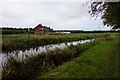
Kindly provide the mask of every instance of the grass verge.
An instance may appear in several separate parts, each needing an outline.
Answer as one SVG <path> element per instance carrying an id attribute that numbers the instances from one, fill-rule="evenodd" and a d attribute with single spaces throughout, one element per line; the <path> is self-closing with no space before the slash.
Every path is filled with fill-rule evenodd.
<path id="1" fill-rule="evenodd" d="M 82 55 L 78 57 L 69 62 L 62 64 L 64 65 L 59 66 L 52 70 L 51 71 L 42 73 L 42 74 L 35 79 L 36 80 L 38 80 L 44 78 L 56 78 L 54 79 L 59 78 L 118 78 L 118 57 L 120 56 L 117 54 L 120 53 L 120 51 L 118 52 L 118 46 L 120 49 L 120 45 L 118 45 L 118 40 L 113 40 L 111 41 L 103 41 L 101 42 L 97 45 L 87 50 L 81 54 Z"/>
<path id="2" fill-rule="evenodd" d="M 15 59 L 14 57 L 10 57 L 8 60 L 8 62 L 4 65 L 3 70 L 3 80 L 33 80 L 34 77 L 39 74 L 39 75 L 43 72 L 51 70 L 58 66 L 63 64 L 64 63 L 73 59 L 74 58 L 78 57 L 81 53 L 82 52 L 95 45 L 96 45 L 97 41 L 92 41 L 94 42 L 90 42 L 82 44 L 76 45 L 77 46 L 71 45 L 66 48 L 62 49 L 58 49 L 47 51 L 47 52 L 36 55 L 29 57 L 24 60 L 20 61 Z"/>
<path id="3" fill-rule="evenodd" d="M 75 34 L 63 35 L 51 35 L 53 36 L 46 35 L 42 35 L 42 38 L 41 35 L 36 36 L 34 35 L 33 34 L 31 38 L 24 38 L 26 37 L 20 38 L 20 36 L 13 38 L 14 39 L 8 38 L 11 36 L 13 35 L 6 36 L 8 40 L 5 40 L 4 42 L 4 37 L 3 35 L 2 47 L 2 51 L 5 52 L 16 50 L 23 50 L 33 47 L 33 48 L 37 46 L 39 46 L 51 44 L 55 44 L 64 42 L 68 42 L 81 40 L 92 39 L 94 38 L 95 39 L 100 37 L 105 38 L 111 36 L 111 35 L 106 33 L 104 34 L 81 34 L 83 35 L 79 34 Z"/>

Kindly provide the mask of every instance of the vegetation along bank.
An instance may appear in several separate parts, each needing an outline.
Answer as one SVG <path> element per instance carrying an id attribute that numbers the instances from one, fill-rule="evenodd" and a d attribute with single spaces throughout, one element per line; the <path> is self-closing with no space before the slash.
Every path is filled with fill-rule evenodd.
<path id="1" fill-rule="evenodd" d="M 111 35 L 109 34 L 100 33 L 102 34 L 97 34 L 93 33 L 95 34 L 71 34 L 61 35 L 63 34 L 59 35 L 31 35 L 27 36 L 25 35 L 26 34 L 22 35 L 22 38 L 21 37 L 21 35 L 15 36 L 18 38 L 16 38 L 11 35 L 12 38 L 6 37 L 8 36 L 3 35 L 2 50 L 4 52 L 16 50 L 22 50 L 33 47 L 33 48 L 37 46 L 47 45 L 49 44 L 53 44 L 65 42 L 77 41 L 80 40 L 91 39 L 95 38 L 94 39 L 101 37 L 107 37 Z M 23 36 L 25 36 L 24 38 Z"/>
<path id="2" fill-rule="evenodd" d="M 10 57 L 9 61 L 5 65 L 3 68 L 3 80 L 25 80 L 30 80 L 44 78 L 68 78 L 73 77 L 71 78 L 80 77 L 84 78 L 99 77 L 107 77 L 107 78 L 113 75 L 112 78 L 117 77 L 116 69 L 115 68 L 117 67 L 116 60 L 117 54 L 116 50 L 118 46 L 116 46 L 118 41 L 115 36 L 111 36 L 107 37 L 101 37 L 98 39 L 94 41 L 89 43 L 79 44 L 75 46 L 71 45 L 66 48 L 62 49 L 57 49 L 48 51 L 41 54 L 31 56 L 22 61 L 17 60 L 12 57 Z M 113 54 L 114 51 L 116 54 Z M 112 73 L 109 72 L 112 71 Z M 108 49 L 103 49 L 106 48 Z M 114 39 L 115 37 L 115 41 Z M 111 62 L 112 60 L 112 64 Z M 75 68 L 75 72 L 74 70 Z M 99 72 L 98 70 L 99 68 Z"/>

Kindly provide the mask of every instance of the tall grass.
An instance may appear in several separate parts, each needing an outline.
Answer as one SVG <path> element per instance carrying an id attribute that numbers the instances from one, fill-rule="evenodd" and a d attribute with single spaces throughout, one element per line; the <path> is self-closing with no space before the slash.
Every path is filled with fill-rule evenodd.
<path id="1" fill-rule="evenodd" d="M 110 40 L 100 41 L 100 43 L 99 43 L 95 46 L 94 46 L 89 49 L 85 51 L 78 57 L 69 62 L 66 63 L 58 67 L 57 67 L 54 69 L 47 72 L 43 72 L 42 74 L 37 76 L 35 80 L 39 80 L 44 78 L 45 79 L 54 79 L 52 78 L 57 79 L 62 79 L 64 78 L 67 79 L 65 78 L 69 79 L 67 78 L 75 79 L 77 78 L 78 80 L 81 79 L 89 78 L 94 79 L 92 78 L 97 79 L 103 79 L 107 80 L 111 79 L 116 80 L 118 79 L 120 74 L 119 73 L 120 67 L 119 65 L 120 63 L 118 63 L 120 59 L 119 60 L 119 56 L 120 50 L 119 51 L 120 45 L 118 41 L 120 40 L 116 39 L 114 40 Z"/>
<path id="2" fill-rule="evenodd" d="M 91 36 L 83 36 L 85 37 L 81 36 L 78 36 L 74 37 L 64 37 L 60 38 L 62 37 L 48 38 L 36 38 L 38 37 L 34 38 L 26 39 L 15 40 L 2 42 L 2 50 L 5 51 L 10 51 L 14 50 L 23 49 L 34 47 L 43 45 L 52 44 L 60 43 L 64 42 L 68 42 L 80 40 L 82 39 L 82 40 L 86 39 L 90 39 L 93 37 Z"/>
<path id="3" fill-rule="evenodd" d="M 42 38 L 38 37 L 31 38 L 19 39 L 15 39 L 4 41 L 2 43 L 2 50 L 3 52 L 8 51 L 19 50 L 23 49 L 24 51 L 24 49 L 38 46 L 50 44 L 56 44 L 57 43 L 68 42 L 80 40 L 91 39 L 95 38 L 94 39 L 101 37 L 103 37 L 103 38 L 107 36 L 111 36 L 108 34 L 103 34 L 105 35 L 99 34 L 95 34 L 89 35 L 91 34 L 86 34 L 82 35 L 78 34 L 74 35 L 76 34 L 72 34 L 70 35 L 60 35 L 62 36 L 58 35 L 60 36 L 52 35 L 55 37 L 50 37 L 52 36 Z"/>
<path id="4" fill-rule="evenodd" d="M 13 57 L 9 57 L 9 59 L 7 63 L 3 66 L 3 72 L 2 70 L 3 78 L 1 79 L 6 80 L 31 80 L 38 75 L 39 75 L 43 72 L 47 71 L 56 67 L 64 63 L 65 62 L 69 61 L 74 58 L 78 57 L 82 52 L 91 47 L 97 44 L 97 41 L 93 41 L 93 42 L 81 44 L 75 46 L 73 45 L 68 46 L 67 48 L 61 49 L 50 50 L 41 54 L 30 56 L 32 57 L 27 57 L 27 58 L 22 60 L 22 61 L 17 60 Z"/>
<path id="5" fill-rule="evenodd" d="M 2 74 L 3 74 L 2 79 L 3 80 L 30 80 L 34 79 L 37 75 L 42 75 L 40 74 L 46 71 L 48 71 L 55 68 L 56 67 L 63 64 L 64 63 L 73 59 L 74 58 L 78 57 L 82 52 L 92 47 L 93 46 L 97 45 L 99 42 L 99 40 L 113 40 L 111 39 L 115 37 L 114 36 L 106 35 L 103 36 L 101 36 L 100 39 L 94 41 L 89 43 L 80 44 L 75 46 L 73 45 L 68 46 L 67 48 L 61 49 L 50 50 L 46 52 L 36 55 L 30 56 L 32 57 L 27 57 L 27 58 L 22 60 L 22 61 L 18 59 L 13 58 L 15 57 L 10 57 L 8 58 L 8 62 L 4 64 Z"/>

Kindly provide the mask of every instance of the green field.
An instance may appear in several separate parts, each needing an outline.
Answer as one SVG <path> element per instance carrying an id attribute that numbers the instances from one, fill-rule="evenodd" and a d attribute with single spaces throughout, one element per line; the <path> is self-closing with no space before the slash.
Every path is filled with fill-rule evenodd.
<path id="1" fill-rule="evenodd" d="M 113 40 L 115 41 L 103 41 L 98 44 L 95 46 L 89 49 L 82 53 L 82 55 L 75 59 L 69 62 L 65 63 L 62 65 L 48 72 L 43 73 L 41 76 L 37 77 L 38 79 L 43 78 L 118 78 L 118 56 L 119 58 L 118 53 L 119 53 L 118 50 L 118 40 Z M 119 47 L 120 49 L 120 46 Z"/>
<path id="2" fill-rule="evenodd" d="M 80 33 L 76 34 L 18 34 L 2 35 L 1 39 L 2 37 L 2 42 L 0 44 L 2 43 L 2 50 L 5 51 L 19 50 L 22 49 L 22 50 L 33 47 L 46 45 L 50 44 L 54 44 L 66 42 L 76 41 L 80 40 L 91 39 L 95 38 L 94 39 L 101 37 L 107 37 L 113 35 L 117 35 L 117 33 Z"/>
<path id="3" fill-rule="evenodd" d="M 40 38 L 50 38 L 63 37 L 67 37 L 65 36 L 71 37 L 80 36 L 78 35 L 84 36 L 89 34 L 55 34 L 57 35 L 53 34 L 10 34 L 8 35 L 2 35 L 2 40 L 5 41 L 11 40 L 15 40 L 18 39 L 16 40 L 23 39 L 24 39 L 37 38 L 35 37 Z"/>
<path id="4" fill-rule="evenodd" d="M 38 34 L 40 35 L 30 34 L 28 37 L 28 34 L 20 34 L 18 35 L 3 35 L 2 38 L 3 42 L 2 43 L 2 50 L 5 51 L 21 50 L 22 48 L 22 50 L 27 49 L 33 47 L 46 45 L 50 44 L 54 44 L 66 42 L 76 41 L 80 40 L 91 39 L 96 38 L 102 36 L 97 34 L 96 35 L 94 34 L 59 34 L 49 35 L 43 34 L 45 35 Z M 105 36 L 110 36 L 107 34 L 105 34 Z"/>
<path id="5" fill-rule="evenodd" d="M 119 72 L 119 58 L 118 58 L 120 55 L 117 53 L 120 53 L 120 52 L 118 49 L 120 48 L 119 39 L 119 35 L 116 33 L 94 33 L 90 34 L 78 34 L 52 35 L 37 35 L 38 38 L 37 41 L 39 42 L 33 41 L 38 44 L 41 39 L 44 38 L 42 39 L 49 42 L 52 40 L 53 44 L 54 43 L 56 39 L 56 43 L 58 43 L 62 41 L 72 41 L 82 39 L 87 39 L 92 38 L 97 39 L 94 41 L 89 43 L 79 44 L 75 46 L 72 45 L 67 47 L 68 48 L 51 50 L 50 51 L 44 52 L 41 54 L 29 57 L 26 60 L 22 61 L 22 62 L 11 57 L 9 60 L 9 62 L 4 66 L 3 73 L 4 80 L 6 80 L 10 79 L 15 80 L 19 78 L 21 80 L 25 79 L 28 80 L 39 80 L 45 78 L 89 78 L 118 78 Z M 7 40 L 20 41 L 22 44 L 24 40 L 25 41 L 23 47 L 26 43 L 27 42 L 23 39 L 30 40 L 24 36 L 26 36 L 29 34 L 20 34 L 18 39 L 16 40 L 6 37 L 9 35 L 3 35 L 5 41 Z M 36 36 L 36 35 L 32 34 L 29 36 L 34 36 L 30 38 L 32 38 Z M 16 47 L 20 45 L 18 43 Z M 32 42 L 31 41 L 27 43 L 27 44 Z M 6 49 L 8 47 L 7 45 Z"/>
<path id="6" fill-rule="evenodd" d="M 10 34 L 4 35 L 0 35 L 0 39 L 1 37 L 3 41 L 15 40 L 24 39 L 28 39 L 37 37 L 40 38 L 50 38 L 63 37 L 63 38 L 66 37 L 71 37 L 84 36 L 94 35 L 98 35 L 111 34 L 112 35 L 117 34 L 119 33 L 113 33 L 107 32 L 109 33 L 79 33 L 65 34 Z"/>

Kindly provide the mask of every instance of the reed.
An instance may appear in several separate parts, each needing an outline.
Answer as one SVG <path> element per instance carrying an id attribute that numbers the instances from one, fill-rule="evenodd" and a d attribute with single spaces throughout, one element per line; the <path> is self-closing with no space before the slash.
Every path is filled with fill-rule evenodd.
<path id="1" fill-rule="evenodd" d="M 41 74 L 42 72 L 49 71 L 49 70 L 54 68 L 58 66 L 63 64 L 64 63 L 73 59 L 74 58 L 78 57 L 81 53 L 89 48 L 90 48 L 95 45 L 96 45 L 98 41 L 94 41 L 92 42 L 81 44 L 75 45 L 77 46 L 71 45 L 66 48 L 62 49 L 60 49 L 50 50 L 37 55 L 32 55 L 31 57 L 27 57 L 26 59 L 21 60 L 17 59 L 17 60 L 13 57 L 9 57 L 8 63 L 4 64 L 2 73 L 3 75 L 3 80 L 30 80 L 34 79 L 34 77 Z"/>
<path id="2" fill-rule="evenodd" d="M 110 34 L 91 34 L 93 35 L 88 34 L 86 35 L 70 35 L 72 36 L 68 35 L 69 36 L 64 35 L 56 37 L 45 37 L 41 38 L 37 37 L 30 38 L 20 39 L 16 39 L 4 41 L 2 43 L 2 50 L 3 52 L 17 50 L 22 50 L 33 47 L 33 48 L 37 46 L 39 46 L 51 44 L 55 44 L 65 42 L 77 41 L 80 40 L 91 39 L 95 38 L 93 39 L 99 38 L 100 38 L 100 37 L 104 39 L 105 38 L 106 40 L 107 35 L 109 38 Z"/>

